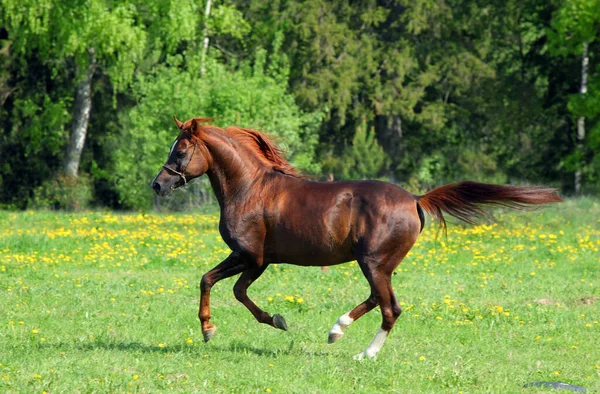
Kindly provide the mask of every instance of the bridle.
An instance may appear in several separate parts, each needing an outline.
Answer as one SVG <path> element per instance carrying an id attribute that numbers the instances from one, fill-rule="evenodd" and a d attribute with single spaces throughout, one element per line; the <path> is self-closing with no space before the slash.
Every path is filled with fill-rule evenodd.
<path id="1" fill-rule="evenodd" d="M 187 180 L 184 174 L 185 170 L 186 170 L 192 160 L 194 156 L 197 144 L 195 142 L 192 154 L 189 159 L 184 168 L 183 166 L 180 172 L 163 164 L 163 168 L 169 172 L 171 172 L 181 177 L 184 181 L 184 186 L 188 185 L 187 184 Z"/>

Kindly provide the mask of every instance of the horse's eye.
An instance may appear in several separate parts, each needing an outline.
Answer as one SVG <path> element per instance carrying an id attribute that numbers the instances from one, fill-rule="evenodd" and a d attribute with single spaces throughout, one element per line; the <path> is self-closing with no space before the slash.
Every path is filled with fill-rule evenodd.
<path id="1" fill-rule="evenodd" d="M 179 159 L 184 158 L 186 154 L 185 153 L 185 152 L 180 150 L 176 152 L 176 157 Z"/>

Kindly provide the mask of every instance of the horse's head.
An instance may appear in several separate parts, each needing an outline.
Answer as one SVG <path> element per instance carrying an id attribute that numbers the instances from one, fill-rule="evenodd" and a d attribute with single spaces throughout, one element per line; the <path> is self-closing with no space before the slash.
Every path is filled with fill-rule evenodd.
<path id="1" fill-rule="evenodd" d="M 204 174 L 209 169 L 209 159 L 207 150 L 198 135 L 199 131 L 199 122 L 206 121 L 206 119 L 192 119 L 184 123 L 174 117 L 175 122 L 180 132 L 179 135 L 173 144 L 167 160 L 150 185 L 156 192 L 159 196 L 168 196 L 174 189 L 187 184 L 187 182 Z"/>

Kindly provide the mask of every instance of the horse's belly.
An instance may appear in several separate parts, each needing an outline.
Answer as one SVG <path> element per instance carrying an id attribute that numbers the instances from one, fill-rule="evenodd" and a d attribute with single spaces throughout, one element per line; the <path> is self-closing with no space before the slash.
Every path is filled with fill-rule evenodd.
<path id="1" fill-rule="evenodd" d="M 273 257 L 272 261 L 278 263 L 284 263 L 305 266 L 327 266 L 339 264 L 353 260 L 354 260 L 352 253 L 340 253 L 340 251 L 319 251 L 321 250 L 299 251 L 290 250 L 279 253 Z"/>
<path id="2" fill-rule="evenodd" d="M 328 236 L 323 236 L 315 238 L 307 235 L 309 234 L 291 236 L 284 236 L 280 232 L 279 236 L 271 238 L 271 242 L 267 242 L 267 259 L 272 262 L 293 264 L 307 266 L 320 266 L 340 264 L 354 259 L 351 240 L 348 238 L 341 240 L 336 240 Z"/>

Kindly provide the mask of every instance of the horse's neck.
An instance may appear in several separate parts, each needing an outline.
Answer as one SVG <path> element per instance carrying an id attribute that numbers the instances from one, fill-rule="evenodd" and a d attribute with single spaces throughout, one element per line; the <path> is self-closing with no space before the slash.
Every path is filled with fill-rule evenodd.
<path id="1" fill-rule="evenodd" d="M 212 133 L 205 141 L 212 157 L 212 161 L 211 168 L 207 171 L 213 190 L 222 210 L 227 203 L 236 199 L 245 198 L 245 194 L 249 192 L 249 187 L 262 172 L 259 163 L 247 157 L 246 153 L 235 147 L 235 142 L 229 136 L 222 134 Z"/>

